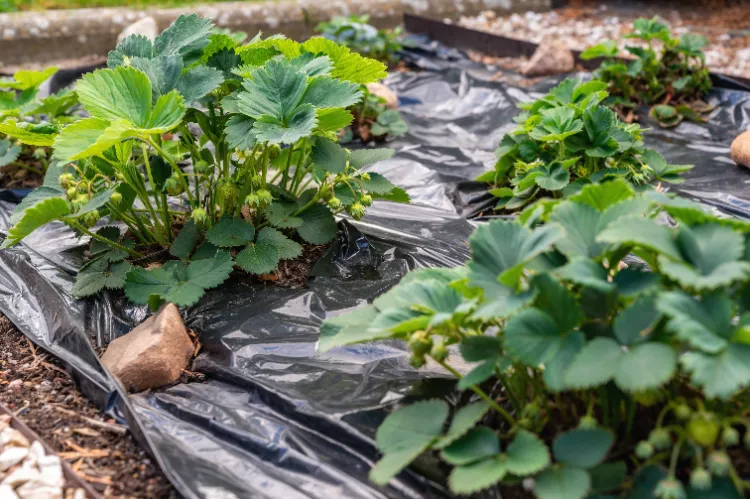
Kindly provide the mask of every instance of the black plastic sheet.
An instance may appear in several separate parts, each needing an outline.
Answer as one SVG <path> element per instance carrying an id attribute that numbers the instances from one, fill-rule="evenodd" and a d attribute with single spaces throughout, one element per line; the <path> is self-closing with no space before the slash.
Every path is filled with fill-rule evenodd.
<path id="1" fill-rule="evenodd" d="M 437 366 L 417 371 L 409 366 L 406 346 L 394 340 L 342 348 L 320 355 L 314 350 L 322 320 L 369 301 L 397 283 L 407 271 L 419 267 L 460 265 L 469 255 L 465 240 L 475 225 L 466 219 L 487 211 L 494 201 L 474 178 L 494 164 L 493 151 L 503 134 L 512 128 L 517 104 L 551 88 L 560 78 L 545 79 L 530 89 L 515 88 L 490 79 L 496 70 L 472 63 L 459 52 L 426 44 L 408 53 L 410 62 L 426 70 L 418 73 L 395 73 L 388 82 L 397 92 L 410 133 L 389 145 L 399 150 L 394 158 L 371 167 L 409 191 L 413 205 L 376 203 L 361 222 L 342 221 L 338 238 L 314 269 L 306 288 L 295 289 L 231 282 L 209 292 L 199 304 L 182 312 L 188 326 L 199 332 L 203 348 L 193 367 L 207 375 L 206 383 L 179 384 L 166 389 L 127 396 L 100 365 L 93 345 L 104 346 L 142 321 L 148 313 L 115 293 L 79 302 L 69 294 L 82 254 L 79 243 L 63 225 L 51 225 L 30 236 L 20 247 L 0 252 L 0 308 L 28 338 L 64 360 L 85 394 L 110 413 L 127 422 L 182 495 L 188 498 L 324 498 L 329 499 L 450 497 L 444 486 L 445 477 L 433 462 L 420 462 L 387 487 L 375 487 L 366 476 L 378 456 L 373 444 L 374 432 L 392 404 L 417 389 L 426 390 L 448 378 Z M 750 214 L 750 174 L 729 161 L 729 142 L 750 124 L 750 94 L 718 89 L 713 96 L 720 101 L 709 124 L 684 123 L 672 130 L 653 129 L 646 140 L 671 162 L 697 164 L 679 191 L 741 217 Z M 7 192 L 0 199 L 0 226 L 6 227 L 13 200 Z"/>

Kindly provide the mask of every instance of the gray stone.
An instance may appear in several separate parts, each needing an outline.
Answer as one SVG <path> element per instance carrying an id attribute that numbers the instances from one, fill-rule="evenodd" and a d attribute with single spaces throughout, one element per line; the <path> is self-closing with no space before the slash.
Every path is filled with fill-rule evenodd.
<path id="1" fill-rule="evenodd" d="M 172 304 L 167 304 L 141 324 L 125 335 L 111 342 L 101 358 L 102 363 L 128 390 L 137 391 L 160 387 L 177 381 L 180 377 L 181 371 L 187 368 L 193 354 L 194 348 L 176 306 Z"/>
<path id="2" fill-rule="evenodd" d="M 392 109 L 398 109 L 398 98 L 394 92 L 390 88 L 385 85 L 381 83 L 368 83 L 367 86 L 368 91 L 372 94 L 383 99 L 385 101 L 384 104 L 387 108 Z"/>
<path id="3" fill-rule="evenodd" d="M 126 38 L 132 35 L 142 35 L 152 41 L 156 38 L 159 33 L 159 28 L 155 19 L 151 16 L 147 16 L 131 24 L 120 32 L 117 38 L 117 45 Z"/>

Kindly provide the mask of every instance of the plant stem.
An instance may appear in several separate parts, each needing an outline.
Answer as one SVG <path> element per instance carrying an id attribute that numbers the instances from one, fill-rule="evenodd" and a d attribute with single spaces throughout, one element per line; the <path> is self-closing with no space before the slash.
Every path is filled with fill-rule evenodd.
<path id="1" fill-rule="evenodd" d="M 165 151 L 150 137 L 146 137 L 145 142 L 155 149 L 154 150 L 169 163 L 173 170 L 179 177 L 185 191 L 187 193 L 190 204 L 192 205 L 194 200 L 190 191 L 189 186 L 185 177 L 182 171 L 179 167 L 174 159 Z"/>
<path id="2" fill-rule="evenodd" d="M 145 256 L 140 253 L 136 251 L 121 245 L 111 240 L 90 231 L 82 225 L 76 220 L 68 220 L 68 223 L 73 227 L 92 238 L 109 245 L 119 250 L 124 251 L 136 258 L 142 258 Z"/>
<path id="3" fill-rule="evenodd" d="M 511 427 L 515 427 L 516 423 L 515 419 L 502 407 L 477 386 L 471 386 L 470 389 L 476 393 L 481 398 L 487 402 L 494 409 L 507 420 Z M 439 361 L 435 359 L 437 362 L 452 374 L 459 380 L 460 380 L 464 377 L 445 361 Z"/>
<path id="4" fill-rule="evenodd" d="M 10 165 L 15 166 L 21 168 L 36 174 L 43 175 L 45 174 L 40 170 L 33 167 L 29 165 L 27 165 L 21 162 L 14 162 Z"/>
<path id="5" fill-rule="evenodd" d="M 164 218 L 162 222 L 165 236 L 168 242 L 171 242 L 171 226 L 168 211 L 168 204 L 166 196 L 157 190 L 157 186 L 154 180 L 148 157 L 148 152 L 145 143 L 141 143 L 145 167 L 151 185 L 152 191 L 157 202 L 157 206 L 161 208 Z M 155 212 L 152 216 L 156 217 Z"/>

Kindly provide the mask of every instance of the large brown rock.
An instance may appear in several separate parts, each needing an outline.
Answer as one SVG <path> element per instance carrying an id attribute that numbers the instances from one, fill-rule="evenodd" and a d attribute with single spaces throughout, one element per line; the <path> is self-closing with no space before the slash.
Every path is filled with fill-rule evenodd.
<path id="1" fill-rule="evenodd" d="M 572 53 L 564 41 L 558 40 L 545 39 L 539 46 L 526 64 L 521 69 L 521 73 L 527 76 L 544 76 L 572 72 L 575 67 L 575 61 Z"/>
<path id="2" fill-rule="evenodd" d="M 372 94 L 385 100 L 384 104 L 387 108 L 396 110 L 398 107 L 398 97 L 390 88 L 383 84 L 378 82 L 375 82 L 367 84 L 367 90 Z"/>
<path id="3" fill-rule="evenodd" d="M 129 391 L 141 391 L 147 389 L 160 387 L 178 381 L 182 370 L 186 369 L 193 355 L 194 347 L 189 336 L 176 306 L 170 303 L 164 306 L 155 314 L 127 334 L 111 342 L 101 358 L 102 363 Z"/>
<path id="4" fill-rule="evenodd" d="M 744 132 L 734 139 L 731 145 L 730 153 L 731 159 L 740 165 L 745 167 L 750 168 L 750 130 Z"/>

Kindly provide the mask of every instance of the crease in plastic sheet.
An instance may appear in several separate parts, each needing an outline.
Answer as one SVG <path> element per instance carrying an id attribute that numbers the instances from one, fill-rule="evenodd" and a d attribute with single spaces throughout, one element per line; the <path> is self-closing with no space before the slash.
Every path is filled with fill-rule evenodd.
<path id="1" fill-rule="evenodd" d="M 475 225 L 465 219 L 484 212 L 494 204 L 485 187 L 472 180 L 494 164 L 493 150 L 503 134 L 512 128 L 517 103 L 531 99 L 555 85 L 560 78 L 545 79 L 528 89 L 515 88 L 489 79 L 497 70 L 469 62 L 460 52 L 428 44 L 407 53 L 410 62 L 425 69 L 422 73 L 394 73 L 387 82 L 397 91 L 409 133 L 388 145 L 399 151 L 393 158 L 370 167 L 409 191 L 413 205 L 376 203 L 360 223 L 341 222 L 340 236 L 313 270 L 313 277 L 302 290 L 233 283 L 211 290 L 199 304 L 183 311 L 187 325 L 200 332 L 203 348 L 193 367 L 207 374 L 206 383 L 181 384 L 153 392 L 125 396 L 99 363 L 90 340 L 102 347 L 146 318 L 146 310 L 128 304 L 120 294 L 108 293 L 94 299 L 75 301 L 69 293 L 83 253 L 77 239 L 62 224 L 53 224 L 31 235 L 20 247 L 0 252 L 0 308 L 31 340 L 63 359 L 86 395 L 114 415 L 127 421 L 184 497 L 217 499 L 254 497 L 315 498 L 397 498 L 450 497 L 445 488 L 445 470 L 421 460 L 387 487 L 375 487 L 366 476 L 378 456 L 373 444 L 375 430 L 393 403 L 414 392 L 451 387 L 443 372 L 433 368 L 418 372 L 410 367 L 404 343 L 389 341 L 339 348 L 321 355 L 314 350 L 321 321 L 369 301 L 397 283 L 407 271 L 419 267 L 460 265 L 469 255 L 465 241 Z M 750 104 L 746 93 L 718 89 L 713 95 L 720 102 L 709 124 L 684 123 L 671 130 L 652 129 L 645 140 L 673 163 L 695 163 L 679 191 L 739 217 L 750 213 L 750 174 L 730 162 L 728 154 L 731 139 L 750 125 Z M 0 196 L 0 222 L 5 228 L 12 205 L 6 196 Z M 490 490 L 483 497 L 496 497 Z"/>

